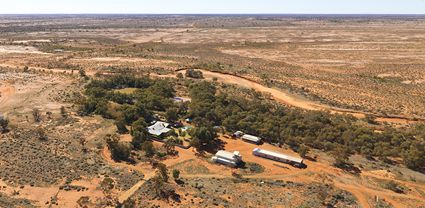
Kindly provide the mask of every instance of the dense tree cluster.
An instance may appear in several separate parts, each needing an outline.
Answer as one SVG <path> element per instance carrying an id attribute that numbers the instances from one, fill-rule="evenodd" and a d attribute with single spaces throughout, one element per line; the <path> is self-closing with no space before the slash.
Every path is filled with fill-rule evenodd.
<path id="1" fill-rule="evenodd" d="M 298 110 L 262 100 L 260 96 L 244 97 L 235 93 L 230 94 L 223 92 L 218 93 L 214 84 L 206 81 L 196 81 L 189 85 L 189 93 L 192 100 L 189 105 L 185 104 L 178 105 L 173 102 L 174 90 L 170 80 L 155 80 L 126 76 L 117 76 L 104 80 L 94 80 L 88 84 L 86 91 L 87 98 L 82 102 L 82 112 L 99 114 L 108 118 L 116 118 L 118 130 L 124 133 L 127 125 L 131 127 L 130 131 L 133 137 L 132 145 L 137 149 L 144 147 L 150 149 L 146 142 L 149 136 L 146 127 L 154 118 L 154 112 L 162 111 L 168 121 L 173 122 L 183 117 L 188 117 L 192 119 L 195 127 L 189 131 L 192 137 L 192 145 L 199 150 L 206 150 L 219 144 L 216 131 L 218 126 L 223 126 L 229 133 L 238 130 L 264 138 L 266 142 L 287 145 L 304 156 L 308 153 L 310 147 L 329 152 L 337 158 L 335 165 L 344 166 L 351 154 L 362 154 L 369 158 L 376 157 L 385 159 L 389 157 L 402 157 L 408 167 L 414 169 L 423 169 L 425 165 L 425 125 L 420 125 L 407 129 L 386 128 L 383 132 L 377 132 L 363 124 L 359 123 L 354 117 L 342 115 L 332 115 L 326 112 Z M 124 88 L 137 88 L 136 92 L 129 94 L 120 94 L 114 90 Z"/>
<path id="2" fill-rule="evenodd" d="M 88 96 L 81 101 L 82 106 L 79 112 L 83 115 L 88 115 L 93 113 L 101 115 L 107 118 L 118 118 L 120 115 L 127 125 L 130 125 L 141 117 L 148 123 L 153 120 L 153 111 L 165 111 L 175 105 L 171 99 L 174 95 L 174 90 L 169 80 L 153 80 L 144 77 L 140 78 L 136 77 L 122 75 L 124 76 L 115 76 L 108 79 L 100 80 L 93 80 L 87 85 L 85 93 Z M 138 89 L 133 93 L 129 94 L 118 92 L 117 89 L 136 88 Z"/>
<path id="3" fill-rule="evenodd" d="M 120 142 L 118 138 L 111 135 L 107 135 L 105 139 L 112 156 L 113 159 L 117 161 L 124 161 L 129 160 L 131 153 L 131 147 L 128 145 L 122 142 Z"/>
<path id="4" fill-rule="evenodd" d="M 204 81 L 190 85 L 190 93 L 192 100 L 190 104 L 190 115 L 199 128 L 194 132 L 194 137 L 199 139 L 211 138 L 206 128 L 213 126 L 223 126 L 230 132 L 239 130 L 262 137 L 269 143 L 287 144 L 296 151 L 306 152 L 306 147 L 332 152 L 338 159 L 337 163 L 345 163 L 350 155 L 356 153 L 371 157 L 403 157 L 405 163 L 409 168 L 418 169 L 425 167 L 425 126 L 419 126 L 406 130 L 387 128 L 382 133 L 378 133 L 363 125 L 357 124 L 355 118 L 341 115 L 334 115 L 324 112 L 311 112 L 288 108 L 255 99 L 251 100 L 241 97 L 224 93 L 217 93 L 213 84 Z"/>
<path id="5" fill-rule="evenodd" d="M 81 102 L 81 107 L 79 111 L 83 115 L 96 114 L 101 115 L 106 118 L 114 119 L 118 133 L 124 134 L 129 132 L 132 136 L 131 147 L 138 150 L 142 150 L 146 152 L 146 156 L 151 157 L 155 154 L 155 150 L 149 140 L 149 134 L 147 130 L 147 125 L 154 120 L 154 112 L 162 111 L 170 121 L 176 121 L 183 109 L 172 101 L 175 93 L 170 80 L 153 80 L 144 77 L 140 78 L 131 76 L 121 75 L 123 76 L 116 76 L 101 80 L 92 80 L 86 87 L 86 97 Z M 126 147 L 119 143 L 113 140 L 108 140 L 108 145 L 113 155 L 117 154 L 116 160 L 124 160 L 126 157 Z M 134 92 L 128 94 L 117 92 L 117 90 L 126 88 L 137 88 Z"/>

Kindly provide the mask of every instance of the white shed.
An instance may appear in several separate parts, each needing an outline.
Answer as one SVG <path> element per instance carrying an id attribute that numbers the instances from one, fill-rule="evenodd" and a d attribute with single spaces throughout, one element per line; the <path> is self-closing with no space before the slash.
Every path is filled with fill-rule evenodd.
<path id="1" fill-rule="evenodd" d="M 233 152 L 228 152 L 223 150 L 219 150 L 212 158 L 213 163 L 214 162 L 223 164 L 228 165 L 234 167 L 238 166 L 241 161 L 242 163 L 242 158 L 241 154 L 237 151 Z"/>
<path id="2" fill-rule="evenodd" d="M 257 144 L 261 143 L 261 140 L 263 140 L 259 137 L 247 134 L 244 134 L 241 138 L 245 141 Z"/>
<path id="3" fill-rule="evenodd" d="M 285 163 L 290 164 L 295 166 L 299 166 L 299 167 L 303 165 L 303 159 L 301 158 L 291 156 L 280 153 L 275 152 L 267 150 L 264 150 L 259 148 L 255 148 L 253 151 L 253 155 L 269 159 Z"/>

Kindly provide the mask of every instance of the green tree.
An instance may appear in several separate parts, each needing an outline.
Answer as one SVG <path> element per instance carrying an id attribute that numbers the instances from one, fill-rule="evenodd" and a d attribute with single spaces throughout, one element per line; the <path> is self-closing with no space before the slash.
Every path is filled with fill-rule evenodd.
<path id="1" fill-rule="evenodd" d="M 403 153 L 403 160 L 405 165 L 409 168 L 415 170 L 424 170 L 425 168 L 425 143 L 423 142 L 414 142 L 410 147 L 410 148 Z"/>
<path id="2" fill-rule="evenodd" d="M 350 154 L 348 149 L 347 148 L 347 147 L 339 145 L 332 151 L 332 154 L 335 160 L 334 165 L 335 167 L 344 168 L 348 163 L 349 165 L 349 158 Z"/>
<path id="3" fill-rule="evenodd" d="M 144 142 L 149 140 L 149 134 L 147 130 L 147 125 L 144 119 L 142 118 L 132 124 L 132 127 L 131 131 L 132 139 L 131 143 L 135 149 L 140 149 L 142 145 Z"/>
<path id="4" fill-rule="evenodd" d="M 173 169 L 173 172 L 172 172 L 174 180 L 176 181 L 179 180 L 180 176 L 180 170 L 176 169 Z"/>
<path id="5" fill-rule="evenodd" d="M 177 121 L 179 117 L 178 113 L 179 113 L 177 108 L 170 108 L 168 109 L 167 110 L 165 116 L 167 120 L 167 121 L 172 123 Z"/>
<path id="6" fill-rule="evenodd" d="M 126 124 L 123 118 L 118 118 L 115 120 L 115 124 L 117 128 L 118 133 L 120 134 L 124 134 L 128 133 L 128 128 L 127 130 Z"/>
<path id="7" fill-rule="evenodd" d="M 108 111 L 108 101 L 105 99 L 98 99 L 97 102 L 94 113 L 98 115 L 100 115 L 105 118 L 111 118 L 111 117 Z"/>
<path id="8" fill-rule="evenodd" d="M 141 148 L 143 152 L 144 151 L 146 156 L 149 157 L 150 157 L 154 156 L 156 151 L 154 147 L 152 142 L 150 141 L 146 141 L 142 144 Z"/>
<path id="9" fill-rule="evenodd" d="M 125 161 L 129 159 L 131 154 L 131 149 L 129 145 L 119 141 L 119 139 L 115 136 L 107 135 L 106 140 L 106 142 L 111 153 L 112 157 L 115 161 Z"/>
<path id="10" fill-rule="evenodd" d="M 192 129 L 191 129 L 190 133 L 192 137 L 191 145 L 197 149 L 197 150 L 202 151 L 206 149 L 207 147 L 211 147 L 212 144 L 214 144 L 217 137 L 216 131 L 211 127 L 207 126 L 202 126 L 200 127 L 196 127 Z"/>
<path id="11" fill-rule="evenodd" d="M 159 163 L 157 167 L 158 174 L 164 182 L 168 182 L 169 177 L 168 174 L 168 169 L 165 164 L 161 163 Z"/>
<path id="12" fill-rule="evenodd" d="M 302 146 L 301 144 L 298 150 L 298 152 L 302 158 L 305 158 L 310 150 L 309 147 L 305 146 L 307 145 L 302 144 Z"/>
<path id="13" fill-rule="evenodd" d="M 0 125 L 1 131 L 2 133 L 6 133 L 8 131 L 8 127 L 9 123 L 8 119 L 4 118 L 6 117 L 0 116 Z"/>
<path id="14" fill-rule="evenodd" d="M 193 69 L 187 69 L 185 74 L 187 78 L 188 77 L 198 79 L 203 79 L 203 75 L 202 71 L 197 70 Z"/>

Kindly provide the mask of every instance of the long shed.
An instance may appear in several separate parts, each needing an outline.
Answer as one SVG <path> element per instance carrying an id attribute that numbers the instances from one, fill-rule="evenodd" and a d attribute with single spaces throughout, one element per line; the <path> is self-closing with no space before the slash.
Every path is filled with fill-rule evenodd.
<path id="1" fill-rule="evenodd" d="M 234 167 L 238 166 L 242 161 L 242 157 L 240 153 L 238 151 L 232 152 L 228 152 L 223 150 L 220 150 L 212 157 L 212 161 L 218 163 Z"/>
<path id="2" fill-rule="evenodd" d="M 259 137 L 247 134 L 245 134 L 241 137 L 242 139 L 243 140 L 251 143 L 260 144 L 262 140 L 260 137 Z"/>
<path id="3" fill-rule="evenodd" d="M 258 148 L 255 148 L 253 151 L 253 155 L 269 159 L 280 162 L 286 163 L 294 166 L 301 167 L 305 164 L 303 164 L 303 159 L 301 158 L 291 156 L 284 154 Z"/>

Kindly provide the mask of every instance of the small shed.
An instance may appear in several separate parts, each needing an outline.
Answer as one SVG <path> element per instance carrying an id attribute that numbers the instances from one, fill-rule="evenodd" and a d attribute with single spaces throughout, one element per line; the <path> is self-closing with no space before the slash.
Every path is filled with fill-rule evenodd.
<path id="1" fill-rule="evenodd" d="M 236 131 L 235 134 L 234 132 L 232 136 L 238 138 L 239 138 L 245 134 L 241 131 Z"/>
<path id="2" fill-rule="evenodd" d="M 243 139 L 241 140 L 245 140 L 244 141 L 256 144 L 260 144 L 262 140 L 262 138 L 255 136 L 247 134 L 244 134 L 241 138 Z"/>
<path id="3" fill-rule="evenodd" d="M 284 154 L 258 148 L 255 148 L 253 151 L 253 155 L 269 159 L 280 162 L 286 163 L 297 167 L 301 167 L 304 166 L 302 158 L 295 157 Z"/>
<path id="4" fill-rule="evenodd" d="M 233 167 L 237 167 L 242 161 L 242 157 L 240 153 L 238 151 L 232 152 L 228 152 L 223 150 L 219 150 L 212 158 L 212 161 L 218 163 L 219 163 Z"/>

